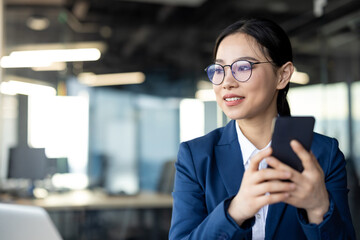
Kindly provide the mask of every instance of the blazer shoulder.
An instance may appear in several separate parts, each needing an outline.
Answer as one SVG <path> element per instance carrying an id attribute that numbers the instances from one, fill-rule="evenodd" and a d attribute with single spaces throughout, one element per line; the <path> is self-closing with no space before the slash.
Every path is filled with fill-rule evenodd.
<path id="1" fill-rule="evenodd" d="M 194 147 L 201 147 L 202 149 L 207 146 L 212 148 L 212 147 L 216 145 L 220 139 L 224 130 L 224 127 L 222 127 L 214 130 L 205 135 L 185 142 L 183 142 L 189 145 L 189 147 L 193 148 Z"/>
<path id="2" fill-rule="evenodd" d="M 194 182 L 196 178 L 196 180 L 200 185 L 202 189 L 205 189 L 206 183 L 206 176 L 208 168 L 213 165 L 214 161 L 214 149 L 222 135 L 223 128 L 218 128 L 203 136 L 187 141 L 180 143 L 177 161 L 175 165 L 178 172 L 186 173 Z"/>
<path id="3" fill-rule="evenodd" d="M 326 176 L 331 173 L 335 169 L 342 169 L 345 165 L 345 159 L 344 155 L 340 149 L 337 139 L 323 135 L 318 133 L 314 133 L 312 146 L 311 150 L 315 156 L 322 167 Z"/>
<path id="4" fill-rule="evenodd" d="M 338 143 L 337 139 L 330 137 L 314 132 L 313 138 L 312 149 L 313 150 L 317 148 L 323 149 L 321 148 L 323 148 L 327 149 L 336 147 L 337 149 L 338 147 Z"/>

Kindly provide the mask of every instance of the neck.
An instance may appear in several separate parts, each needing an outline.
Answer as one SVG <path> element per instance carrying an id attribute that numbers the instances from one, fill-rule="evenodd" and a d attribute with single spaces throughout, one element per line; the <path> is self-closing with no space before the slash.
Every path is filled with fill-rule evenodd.
<path id="1" fill-rule="evenodd" d="M 262 149 L 267 146 L 271 139 L 272 135 L 272 127 L 273 119 L 278 115 L 276 113 L 272 114 L 268 114 L 264 116 L 260 116 L 252 119 L 240 119 L 236 121 L 245 137 L 258 149 Z"/>

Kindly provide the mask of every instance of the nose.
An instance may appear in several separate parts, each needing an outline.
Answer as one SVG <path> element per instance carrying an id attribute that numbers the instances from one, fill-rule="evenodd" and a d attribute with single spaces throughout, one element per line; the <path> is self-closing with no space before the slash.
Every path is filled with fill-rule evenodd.
<path id="1" fill-rule="evenodd" d="M 239 83 L 234 77 L 232 73 L 231 67 L 229 66 L 225 66 L 224 69 L 224 79 L 222 85 L 222 86 L 224 89 L 228 89 L 238 87 Z"/>

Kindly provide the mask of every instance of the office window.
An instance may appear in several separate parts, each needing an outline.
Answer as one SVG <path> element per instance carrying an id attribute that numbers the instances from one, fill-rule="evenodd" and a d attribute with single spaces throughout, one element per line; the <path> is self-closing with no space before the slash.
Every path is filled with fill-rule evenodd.
<path id="1" fill-rule="evenodd" d="M 1 139 L 0 144 L 1 142 L 0 165 L 0 178 L 4 179 L 7 177 L 8 167 L 9 149 L 17 145 L 17 139 L 16 135 L 17 131 L 17 111 L 18 103 L 16 97 L 11 95 L 5 95 L 1 94 L 1 100 L 0 98 L 1 104 Z"/>
<path id="2" fill-rule="evenodd" d="M 353 154 L 356 171 L 358 176 L 360 176 L 360 138 L 357 136 L 360 136 L 360 82 L 356 82 L 351 85 L 352 97 L 352 101 L 351 105 L 352 107 L 352 111 L 353 137 L 353 141 L 352 146 L 354 151 Z"/>
<path id="3" fill-rule="evenodd" d="M 128 92 L 104 88 L 91 90 L 90 117 L 90 162 L 89 166 L 91 181 L 96 185 L 102 185 L 108 192 L 117 193 L 123 192 L 131 194 L 143 189 L 152 191 L 156 190 L 162 166 L 167 161 L 171 161 L 176 159 L 179 141 L 179 100 L 171 98 L 166 98 Z"/>
<path id="4" fill-rule="evenodd" d="M 45 153 L 47 158 L 60 158 L 68 160 L 69 170 L 73 173 L 86 174 L 88 154 L 88 99 L 84 97 L 55 96 L 56 92 L 55 89 L 45 86 L 34 84 L 18 82 L 4 82 L 1 86 L 2 93 L 1 98 L 2 107 L 1 111 L 2 137 L 1 147 L 3 150 L 1 156 L 1 177 L 6 178 L 8 169 L 9 149 L 18 145 L 18 109 L 19 111 L 18 97 L 14 94 L 19 93 L 28 95 L 27 141 L 30 148 L 45 148 Z"/>
<path id="5" fill-rule="evenodd" d="M 350 150 L 349 145 L 348 122 L 349 107 L 348 100 L 348 92 L 346 83 L 337 83 L 335 84 L 320 84 L 302 87 L 290 88 L 288 98 L 292 115 L 311 115 L 316 118 L 315 131 L 338 139 L 340 148 L 343 152 L 345 156 L 348 156 Z"/>
<path id="6" fill-rule="evenodd" d="M 138 121 L 138 131 L 139 141 L 138 148 L 140 164 L 140 185 L 142 189 L 151 190 L 159 189 L 160 185 L 160 180 L 164 164 L 169 161 L 175 161 L 177 155 L 179 143 L 179 104 L 180 100 L 172 98 L 166 98 L 143 95 L 137 97 Z"/>
<path id="7" fill-rule="evenodd" d="M 203 136 L 205 128 L 204 123 L 206 119 L 204 119 L 204 104 L 201 100 L 195 99 L 183 99 L 180 104 L 180 140 L 181 142 L 185 141 L 190 140 L 197 137 Z"/>
<path id="8" fill-rule="evenodd" d="M 133 194 L 139 190 L 138 161 L 138 154 L 137 143 L 138 139 L 137 132 L 137 121 L 135 105 L 135 94 L 108 89 L 94 89 L 90 94 L 90 110 L 90 133 L 89 137 L 90 145 L 90 159 L 89 172 L 91 180 L 95 186 L 99 184 L 109 192 L 114 194 L 121 193 Z"/>
<path id="9" fill-rule="evenodd" d="M 82 174 L 86 174 L 88 154 L 88 99 L 84 97 L 56 96 L 50 97 L 41 97 L 31 96 L 29 99 L 29 145 L 34 148 L 45 148 L 45 153 L 48 158 L 67 158 L 69 164 L 70 172 Z"/>

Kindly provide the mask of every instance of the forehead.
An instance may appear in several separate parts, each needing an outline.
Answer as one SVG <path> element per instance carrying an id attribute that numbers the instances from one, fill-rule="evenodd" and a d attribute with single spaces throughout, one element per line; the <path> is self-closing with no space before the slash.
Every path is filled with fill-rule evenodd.
<path id="1" fill-rule="evenodd" d="M 261 49 L 261 45 L 256 41 L 256 39 L 249 35 L 242 33 L 235 33 L 225 37 L 220 43 L 216 55 L 216 59 L 222 59 L 226 60 L 228 58 L 252 57 L 258 59 L 265 59 L 266 57 L 263 53 Z"/>

